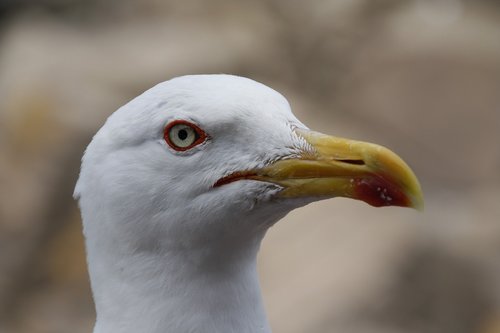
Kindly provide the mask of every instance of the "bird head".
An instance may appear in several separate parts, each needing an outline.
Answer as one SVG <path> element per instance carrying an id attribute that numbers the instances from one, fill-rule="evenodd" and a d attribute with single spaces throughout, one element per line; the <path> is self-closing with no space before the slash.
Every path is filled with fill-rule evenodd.
<path id="1" fill-rule="evenodd" d="M 272 224 L 292 209 L 317 200 L 340 196 L 361 200 L 375 206 L 389 206 L 422 207 L 422 194 L 417 180 L 410 168 L 394 153 L 378 145 L 334 137 L 311 131 L 292 114 L 289 104 L 282 95 L 268 87 L 249 79 L 228 75 L 195 75 L 176 78 L 157 85 L 130 102 L 111 115 L 89 145 L 83 159 L 81 173 L 75 192 L 80 199 L 86 234 L 113 233 L 117 242 L 129 241 L 137 247 L 152 248 L 167 246 L 191 246 L 209 241 L 219 242 L 222 236 L 239 242 L 249 234 L 262 233 Z"/>

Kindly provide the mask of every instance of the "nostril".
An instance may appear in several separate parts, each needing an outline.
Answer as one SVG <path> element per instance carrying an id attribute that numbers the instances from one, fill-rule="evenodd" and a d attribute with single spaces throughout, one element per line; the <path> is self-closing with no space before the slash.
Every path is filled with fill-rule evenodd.
<path id="1" fill-rule="evenodd" d="M 339 160 L 339 161 L 347 164 L 358 165 L 365 165 L 365 162 L 363 160 L 351 159 L 341 159 L 343 160 Z"/>

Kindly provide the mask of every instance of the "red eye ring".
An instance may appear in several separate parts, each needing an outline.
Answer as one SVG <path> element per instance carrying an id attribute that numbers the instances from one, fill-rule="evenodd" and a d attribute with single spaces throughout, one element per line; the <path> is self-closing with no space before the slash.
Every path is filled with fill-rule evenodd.
<path id="1" fill-rule="evenodd" d="M 201 128 L 194 124 L 184 120 L 175 120 L 170 123 L 165 127 L 164 134 L 164 138 L 168 145 L 173 149 L 177 151 L 186 151 L 202 143 L 206 140 L 208 136 Z"/>

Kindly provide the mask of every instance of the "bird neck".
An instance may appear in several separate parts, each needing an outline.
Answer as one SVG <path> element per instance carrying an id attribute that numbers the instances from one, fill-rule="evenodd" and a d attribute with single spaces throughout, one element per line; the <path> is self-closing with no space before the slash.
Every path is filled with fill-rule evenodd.
<path id="1" fill-rule="evenodd" d="M 97 314 L 97 319 L 94 333 L 127 332 L 142 332 L 146 333 L 175 332 L 270 332 L 263 305 L 256 267 L 256 257 L 264 231 L 250 239 L 237 241 L 238 247 L 232 242 L 230 250 L 225 245 L 202 247 L 190 247 L 188 251 L 181 247 L 176 246 L 158 249 L 131 249 L 119 242 L 110 241 L 109 235 L 101 239 L 95 235 L 91 238 L 87 237 L 88 261 Z"/>

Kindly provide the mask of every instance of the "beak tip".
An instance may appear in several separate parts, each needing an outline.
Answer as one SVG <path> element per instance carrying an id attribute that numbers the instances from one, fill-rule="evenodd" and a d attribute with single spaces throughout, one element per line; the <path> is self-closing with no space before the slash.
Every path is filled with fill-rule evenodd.
<path id="1" fill-rule="evenodd" d="M 421 191 L 419 191 L 417 195 L 414 196 L 412 202 L 411 200 L 411 205 L 410 207 L 420 212 L 424 212 L 425 208 L 424 200 L 423 195 Z"/>

